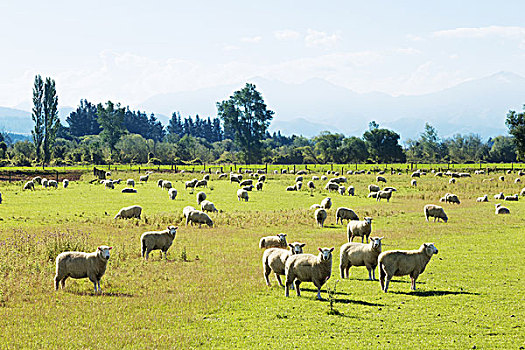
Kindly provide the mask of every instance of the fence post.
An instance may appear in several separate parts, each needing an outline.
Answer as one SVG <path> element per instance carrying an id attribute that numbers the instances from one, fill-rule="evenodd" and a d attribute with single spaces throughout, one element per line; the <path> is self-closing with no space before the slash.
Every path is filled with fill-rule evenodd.
<path id="1" fill-rule="evenodd" d="M 293 167 L 294 167 L 294 175 L 296 172 L 296 168 L 295 163 Z"/>

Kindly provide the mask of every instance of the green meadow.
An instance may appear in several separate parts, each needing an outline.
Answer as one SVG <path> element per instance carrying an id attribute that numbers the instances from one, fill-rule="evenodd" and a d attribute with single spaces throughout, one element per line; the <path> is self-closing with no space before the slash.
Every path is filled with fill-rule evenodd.
<path id="1" fill-rule="evenodd" d="M 410 186 L 410 174 L 383 175 L 396 190 L 389 202 L 367 198 L 369 184 L 376 183 L 375 174 L 345 175 L 355 189 L 356 197 L 324 191 L 326 181 L 316 180 L 316 189 L 287 192 L 285 188 L 295 183 L 295 175 L 268 174 L 263 190 L 250 192 L 249 202 L 239 202 L 235 194 L 239 186 L 212 173 L 208 188 L 193 191 L 184 189 L 184 181 L 203 176 L 197 173 L 154 172 L 147 183 L 138 183 L 138 169 L 116 168 L 111 177 L 125 180 L 113 190 L 89 182 L 93 177 L 90 168 L 67 188 L 47 189 L 37 185 L 35 191 L 22 191 L 23 181 L 0 183 L 3 202 L 0 206 L 0 348 L 56 348 L 67 349 L 90 348 L 214 348 L 218 349 L 359 348 L 519 349 L 525 347 L 525 233 L 525 201 L 501 202 L 511 210 L 511 215 L 494 215 L 494 195 L 502 191 L 507 195 L 519 193 L 525 184 L 513 182 L 517 174 L 505 174 L 505 181 L 498 181 L 501 172 L 458 179 L 455 184 L 429 174 L 417 179 L 417 187 Z M 409 276 L 394 278 L 386 295 L 380 290 L 379 281 L 369 281 L 365 267 L 351 267 L 349 280 L 339 277 L 339 247 L 346 242 L 346 225 L 335 225 L 335 212 L 338 207 L 352 207 L 360 217 L 373 216 L 372 236 L 383 236 L 383 251 L 394 249 L 417 249 L 423 242 L 433 242 L 439 250 L 417 281 L 417 291 L 411 291 Z M 267 287 L 262 274 L 260 237 L 285 232 L 289 242 L 305 242 L 305 253 L 317 254 L 317 247 L 335 247 L 331 277 L 322 289 L 323 301 L 316 300 L 316 290 L 312 283 L 303 283 L 301 298 L 292 291 L 288 299 L 271 274 L 272 287 Z M 54 291 L 55 256 L 66 250 L 94 251 L 99 244 L 113 246 L 106 273 L 101 281 L 102 294 L 96 295 L 89 279 L 67 280 L 65 290 Z M 179 230 L 165 262 L 155 250 L 147 263 L 140 257 L 140 236 L 144 231 L 163 230 L 167 225 L 177 225 Z M 211 214 L 215 227 L 185 226 L 182 210 L 187 205 L 197 207 L 196 192 L 202 190 L 221 212 Z M 334 202 L 324 228 L 317 227 L 310 207 L 327 196 Z M 430 203 L 442 205 L 449 218 L 448 223 L 425 222 L 423 206 Z M 113 220 L 119 209 L 134 204 L 144 207 L 141 220 Z M 176 200 L 169 200 L 167 191 L 156 186 L 159 179 L 171 180 L 178 193 Z M 459 196 L 461 205 L 440 203 L 438 199 L 448 192 Z M 135 178 L 137 194 L 120 193 L 128 178 Z M 304 176 L 305 182 L 329 168 L 316 167 L 315 172 Z M 476 203 L 476 197 L 489 195 L 489 203 Z"/>

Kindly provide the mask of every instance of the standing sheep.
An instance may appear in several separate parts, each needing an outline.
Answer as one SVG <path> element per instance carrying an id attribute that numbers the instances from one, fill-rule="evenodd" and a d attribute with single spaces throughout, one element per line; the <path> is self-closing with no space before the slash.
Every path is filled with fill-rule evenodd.
<path id="1" fill-rule="evenodd" d="M 429 217 L 434 217 L 434 223 L 437 219 L 439 223 L 439 219 L 443 220 L 445 223 L 449 220 L 443 208 L 439 206 L 431 204 L 427 204 L 426 206 L 425 204 L 424 210 L 426 221 L 429 221 Z"/>
<path id="2" fill-rule="evenodd" d="M 149 180 L 149 174 L 145 175 L 139 177 L 139 181 L 146 182 Z"/>
<path id="3" fill-rule="evenodd" d="M 41 181 L 41 185 L 45 188 L 49 187 L 48 186 L 48 180 L 47 178 L 43 178 Z"/>
<path id="4" fill-rule="evenodd" d="M 332 204 L 331 197 L 325 197 L 321 202 L 321 207 L 327 210 L 329 210 L 331 208 Z"/>
<path id="5" fill-rule="evenodd" d="M 460 201 L 457 195 L 453 194 L 446 194 L 445 197 L 445 202 L 453 204 L 454 203 L 459 205 L 460 203 Z"/>
<path id="6" fill-rule="evenodd" d="M 213 222 L 209 216 L 205 213 L 201 211 L 195 210 L 189 212 L 186 218 L 186 225 L 187 227 L 188 223 L 195 224 L 199 224 L 199 228 L 203 224 L 205 224 L 211 227 L 213 226 Z"/>
<path id="7" fill-rule="evenodd" d="M 194 187 L 196 188 L 199 187 L 206 187 L 206 188 L 208 187 L 207 184 L 208 183 L 206 179 L 205 181 L 204 179 L 202 180 L 198 180 L 195 185 Z"/>
<path id="8" fill-rule="evenodd" d="M 377 176 L 376 178 L 376 182 L 382 182 L 386 183 L 387 181 L 385 177 L 381 176 Z"/>
<path id="9" fill-rule="evenodd" d="M 320 227 L 324 227 L 324 221 L 325 221 L 327 217 L 327 213 L 325 209 L 321 208 L 320 208 L 315 211 L 314 216 L 317 223 Z"/>
<path id="10" fill-rule="evenodd" d="M 168 190 L 173 187 L 171 181 L 164 180 L 162 183 L 162 188 L 164 189 L 168 189 Z"/>
<path id="11" fill-rule="evenodd" d="M 346 190 L 345 186 L 340 186 L 339 189 L 339 193 L 342 195 L 344 195 Z"/>
<path id="12" fill-rule="evenodd" d="M 339 185 L 336 183 L 330 181 L 325 185 L 325 189 L 329 191 L 330 192 L 334 191 L 338 191 L 339 189 Z"/>
<path id="13" fill-rule="evenodd" d="M 241 201 L 241 199 L 247 202 L 249 200 L 248 191 L 247 191 L 243 189 L 238 189 L 237 192 L 238 201 Z"/>
<path id="14" fill-rule="evenodd" d="M 64 189 L 68 187 L 69 183 L 69 180 L 67 179 L 63 179 L 62 184 L 63 182 L 63 187 Z"/>
<path id="15" fill-rule="evenodd" d="M 31 181 L 28 181 L 24 184 L 23 189 L 24 190 L 34 190 L 34 184 L 33 180 L 29 180 Z"/>
<path id="16" fill-rule="evenodd" d="M 124 219 L 135 218 L 140 219 L 141 217 L 142 207 L 141 207 L 137 205 L 132 205 L 134 206 L 125 207 L 121 209 L 120 210 L 113 219 Z"/>
<path id="17" fill-rule="evenodd" d="M 488 202 L 489 200 L 488 201 L 488 196 L 485 194 L 484 196 L 480 197 L 479 197 L 475 200 L 478 202 Z"/>
<path id="18" fill-rule="evenodd" d="M 256 184 L 256 190 L 258 191 L 262 191 L 263 187 L 263 182 L 259 181 Z"/>
<path id="19" fill-rule="evenodd" d="M 376 185 L 372 184 L 371 183 L 368 187 L 370 193 L 375 192 L 376 192 L 380 191 L 380 187 Z"/>
<path id="20" fill-rule="evenodd" d="M 380 201 L 382 199 L 386 199 L 388 203 L 392 195 L 392 191 L 388 191 L 382 190 L 377 192 L 377 201 Z"/>
<path id="21" fill-rule="evenodd" d="M 393 276 L 397 276 L 410 275 L 411 281 L 411 289 L 416 290 L 416 281 L 419 275 L 424 272 L 426 266 L 434 254 L 438 254 L 438 250 L 433 243 L 425 243 L 417 250 L 399 250 L 387 251 L 380 254 L 378 258 L 380 279 L 381 289 L 386 293 L 388 290 L 389 283 Z"/>
<path id="22" fill-rule="evenodd" d="M 342 225 L 343 224 L 343 220 L 348 220 L 346 221 L 355 220 L 359 220 L 359 218 L 355 212 L 352 209 L 344 207 L 339 207 L 336 211 L 336 224 L 338 224 L 340 219 Z"/>
<path id="23" fill-rule="evenodd" d="M 285 296 L 288 297 L 290 287 L 293 283 L 295 284 L 297 296 L 300 296 L 300 286 L 301 282 L 312 282 L 317 288 L 317 299 L 321 301 L 321 288 L 328 280 L 331 276 L 332 264 L 332 253 L 335 248 L 318 248 L 320 254 L 317 256 L 310 254 L 300 254 L 289 257 L 286 262 L 285 269 L 286 280 L 285 285 Z"/>
<path id="24" fill-rule="evenodd" d="M 349 195 L 354 196 L 355 194 L 355 190 L 354 186 L 349 186 L 347 191 Z"/>
<path id="25" fill-rule="evenodd" d="M 302 187 L 303 183 L 301 182 L 296 182 L 295 187 L 297 191 L 300 191 Z"/>
<path id="26" fill-rule="evenodd" d="M 282 287 L 284 286 L 281 280 L 280 275 L 285 275 L 285 269 L 286 261 L 290 256 L 303 253 L 303 248 L 305 245 L 305 243 L 294 242 L 289 244 L 290 250 L 279 248 L 272 248 L 268 249 L 264 252 L 262 260 L 263 268 L 263 273 L 267 286 L 271 286 L 269 279 L 269 274 L 273 271 L 280 286 Z"/>
<path id="27" fill-rule="evenodd" d="M 144 259 L 148 260 L 150 252 L 154 250 L 161 250 L 161 259 L 164 252 L 164 258 L 167 259 L 167 250 L 171 247 L 172 243 L 175 238 L 178 227 L 172 226 L 168 226 L 166 230 L 160 231 L 152 231 L 146 232 L 141 235 L 141 254 Z"/>
<path id="28" fill-rule="evenodd" d="M 129 187 L 125 187 L 127 188 L 123 188 L 121 191 L 121 193 L 137 193 L 137 190 L 133 188 Z"/>
<path id="29" fill-rule="evenodd" d="M 269 248 L 285 248 L 287 247 L 286 234 L 282 233 L 280 233 L 274 236 L 269 236 L 263 237 L 260 239 L 259 246 L 260 249 Z"/>
<path id="30" fill-rule="evenodd" d="M 205 193 L 201 191 L 202 192 L 197 193 L 197 197 L 196 195 L 197 200 L 197 204 L 201 205 L 201 202 L 205 200 L 207 196 L 206 197 L 206 193 Z"/>
<path id="31" fill-rule="evenodd" d="M 54 187 L 56 189 L 58 188 L 58 184 L 56 180 L 49 180 L 48 182 L 48 186 L 50 187 Z"/>
<path id="32" fill-rule="evenodd" d="M 177 190 L 174 188 L 172 188 L 168 190 L 168 193 L 169 199 L 174 200 L 175 200 L 175 199 L 177 195 Z"/>
<path id="33" fill-rule="evenodd" d="M 201 202 L 201 210 L 204 212 L 218 212 L 218 211 L 212 202 L 207 200 L 205 200 Z"/>
<path id="34" fill-rule="evenodd" d="M 417 187 L 417 180 L 413 179 L 411 181 L 411 186 L 416 187 Z"/>
<path id="35" fill-rule="evenodd" d="M 341 246 L 340 251 L 340 274 L 341 278 L 349 278 L 349 268 L 353 266 L 366 266 L 369 273 L 369 280 L 375 280 L 375 269 L 378 263 L 378 257 L 381 252 L 381 241 L 384 237 L 370 237 L 370 244 L 356 243 L 349 242 Z"/>
<path id="36" fill-rule="evenodd" d="M 508 208 L 504 207 L 499 203 L 497 204 L 495 204 L 495 214 L 510 214 L 510 210 Z"/>
<path id="37" fill-rule="evenodd" d="M 162 188 L 162 184 L 164 180 L 163 179 L 159 179 L 157 182 L 157 186 L 160 188 Z"/>
<path id="38" fill-rule="evenodd" d="M 366 236 L 366 241 L 368 244 L 370 233 L 371 235 L 372 221 L 373 219 L 370 217 L 365 217 L 363 221 L 349 221 L 347 227 L 347 234 L 348 242 L 352 242 L 353 238 L 358 236 L 362 237 L 362 243 L 364 243 L 364 239 Z"/>
<path id="39" fill-rule="evenodd" d="M 503 192 L 498 193 L 500 194 L 494 195 L 494 199 L 499 200 L 503 200 L 505 197 L 503 193 Z"/>
<path id="40" fill-rule="evenodd" d="M 128 187 L 129 186 L 133 187 L 135 186 L 135 182 L 134 179 L 127 179 L 126 183 Z"/>
<path id="41" fill-rule="evenodd" d="M 109 261 L 111 247 L 103 245 L 98 247 L 96 251 L 91 253 L 69 251 L 59 254 L 56 259 L 56 274 L 54 278 L 55 286 L 55 290 L 58 290 L 59 284 L 61 284 L 62 290 L 65 286 L 65 282 L 68 277 L 76 279 L 87 278 L 94 284 L 94 290 L 97 294 L 97 286 L 99 294 L 101 291 L 100 284 L 100 280 L 105 273 L 108 259 Z"/>

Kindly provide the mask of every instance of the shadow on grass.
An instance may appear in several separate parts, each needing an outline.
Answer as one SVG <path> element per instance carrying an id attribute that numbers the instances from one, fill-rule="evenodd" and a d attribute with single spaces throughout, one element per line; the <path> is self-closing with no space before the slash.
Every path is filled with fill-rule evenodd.
<path id="1" fill-rule="evenodd" d="M 366 306 L 384 306 L 384 304 L 365 302 L 367 301 L 356 300 L 345 298 L 336 298 L 335 300 L 334 298 L 334 303 L 339 304 L 354 304 Z M 301 288 L 301 292 L 305 291 L 317 293 L 316 289 L 305 288 Z M 339 292 L 333 293 L 337 296 L 341 295 L 346 296 L 350 295 L 349 293 L 341 292 L 337 291 Z M 324 298 L 320 301 L 325 302 L 329 302 L 329 298 Z M 327 292 L 322 290 L 322 294 L 323 293 Z"/>
<path id="2" fill-rule="evenodd" d="M 103 297 L 113 297 L 130 298 L 134 297 L 134 295 L 129 293 L 119 292 L 106 292 L 98 293 L 83 291 L 69 291 L 68 293 L 80 296 L 84 296 Z"/>
<path id="3" fill-rule="evenodd" d="M 413 291 L 407 292 L 397 291 L 391 292 L 394 294 L 399 294 L 415 296 L 422 297 L 436 296 L 455 295 L 480 295 L 480 293 L 476 293 L 463 291 L 443 291 L 436 290 L 432 291 Z"/>

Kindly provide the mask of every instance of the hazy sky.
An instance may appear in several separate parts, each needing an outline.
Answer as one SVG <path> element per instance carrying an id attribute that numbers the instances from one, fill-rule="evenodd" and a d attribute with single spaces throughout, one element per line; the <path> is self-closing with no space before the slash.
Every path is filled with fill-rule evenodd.
<path id="1" fill-rule="evenodd" d="M 469 79 L 479 78 L 501 71 L 511 71 L 525 76 L 525 1 L 344 1 L 154 1 L 112 1 L 66 1 L 0 0 L 0 106 L 14 106 L 31 98 L 34 75 L 51 76 L 56 80 L 60 105 L 76 106 L 82 97 L 94 102 L 110 100 L 133 106 L 158 93 L 191 90 L 211 86 L 245 82 L 251 77 L 259 76 L 295 84 L 315 76 L 359 92 L 380 91 L 395 95 L 404 94 L 419 94 L 439 90 Z"/>

